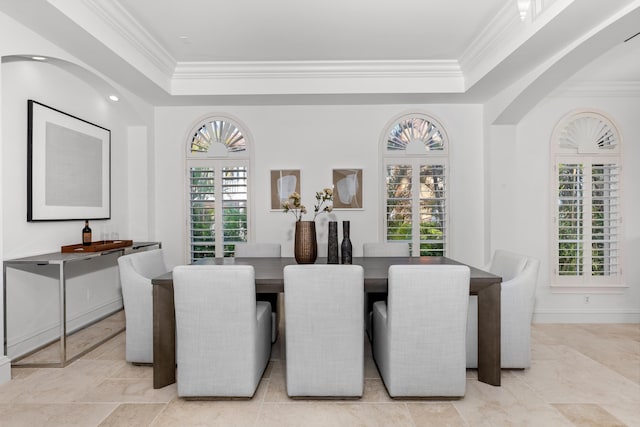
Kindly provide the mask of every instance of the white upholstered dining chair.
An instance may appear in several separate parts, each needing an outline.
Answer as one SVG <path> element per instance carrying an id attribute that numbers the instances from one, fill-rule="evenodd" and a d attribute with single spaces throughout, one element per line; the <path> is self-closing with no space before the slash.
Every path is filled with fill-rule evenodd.
<path id="1" fill-rule="evenodd" d="M 131 363 L 146 364 L 153 363 L 153 309 L 151 280 L 156 277 L 168 272 L 164 257 L 163 249 L 156 249 L 124 255 L 118 258 L 118 263 L 126 322 L 125 344 L 126 360 Z"/>
<path id="2" fill-rule="evenodd" d="M 359 397 L 363 395 L 364 381 L 364 347 L 363 324 L 364 275 L 362 267 L 357 265 L 335 265 L 289 265 L 284 268 L 285 305 L 286 367 L 286 387 L 289 396 L 304 397 Z"/>
<path id="3" fill-rule="evenodd" d="M 373 305 L 373 355 L 389 395 L 393 397 L 463 397 L 466 389 L 465 344 L 468 299 L 470 280 L 470 268 L 460 265 L 394 265 L 389 268 L 388 285 L 388 302 L 378 301 Z"/>
<path id="4" fill-rule="evenodd" d="M 270 357 L 271 351 L 271 307 L 268 302 L 256 301 L 255 292 L 255 274 L 253 266 L 239 265 L 190 265 L 175 267 L 173 274 L 176 326 L 177 360 L 177 379 L 178 395 L 182 397 L 253 397 Z"/>
<path id="5" fill-rule="evenodd" d="M 531 325 L 535 300 L 535 290 L 540 260 L 504 250 L 495 250 L 489 272 L 502 277 L 501 292 L 501 367 L 522 369 L 530 367 L 531 337 Z M 477 350 L 478 346 L 477 335 L 477 296 L 470 296 L 467 332 L 467 368 L 477 368 Z"/>

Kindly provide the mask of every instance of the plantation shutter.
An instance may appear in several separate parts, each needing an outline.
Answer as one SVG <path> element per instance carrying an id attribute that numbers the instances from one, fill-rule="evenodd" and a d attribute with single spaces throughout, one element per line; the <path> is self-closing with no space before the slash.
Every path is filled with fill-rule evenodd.
<path id="1" fill-rule="evenodd" d="M 230 244 L 236 242 L 244 242 L 247 238 L 247 171 L 246 167 L 224 167 L 222 173 L 222 192 L 223 196 L 222 205 L 222 213 L 224 240 L 224 256 L 231 256 L 234 252 L 234 245 Z"/>
<path id="2" fill-rule="evenodd" d="M 446 222 L 447 213 L 446 204 L 446 198 L 445 165 L 422 165 L 420 171 L 420 256 L 444 256 L 446 252 L 445 244 L 447 231 Z"/>
<path id="3" fill-rule="evenodd" d="M 559 163 L 557 167 L 558 174 L 557 245 L 558 256 L 557 273 L 560 276 L 617 276 L 619 269 L 619 166 L 615 163 L 593 163 L 586 161 L 582 163 Z"/>
<path id="4" fill-rule="evenodd" d="M 619 214 L 619 167 L 615 164 L 596 164 L 592 166 L 591 205 L 592 234 L 591 253 L 592 276 L 609 276 L 616 275 L 618 271 L 618 244 L 619 238 L 618 234 Z"/>
<path id="5" fill-rule="evenodd" d="M 557 214 L 558 230 L 558 276 L 579 276 L 583 274 L 584 228 L 584 212 L 583 193 L 584 177 L 582 164 L 558 164 L 558 210 Z"/>
<path id="6" fill-rule="evenodd" d="M 386 191 L 386 237 L 387 241 L 406 241 L 411 242 L 412 238 L 412 214 L 413 210 L 412 179 L 412 167 L 409 165 L 387 165 L 386 182 L 387 182 Z"/>
<path id="7" fill-rule="evenodd" d="M 216 199 L 215 190 L 215 182 L 214 169 L 207 167 L 192 167 L 190 170 L 190 216 L 189 220 L 190 224 L 190 258 L 192 262 L 202 258 L 208 258 L 215 257 L 215 203 Z"/>

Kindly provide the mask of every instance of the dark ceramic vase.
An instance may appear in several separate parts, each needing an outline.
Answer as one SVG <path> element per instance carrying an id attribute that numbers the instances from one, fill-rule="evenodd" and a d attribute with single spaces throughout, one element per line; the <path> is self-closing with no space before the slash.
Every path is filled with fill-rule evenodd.
<path id="1" fill-rule="evenodd" d="M 337 221 L 329 221 L 328 226 L 328 243 L 327 264 L 339 264 L 338 234 L 338 228 Z"/>
<path id="2" fill-rule="evenodd" d="M 350 240 L 350 221 L 343 221 L 343 240 L 341 246 L 341 260 L 342 264 L 352 264 L 352 244 Z"/>

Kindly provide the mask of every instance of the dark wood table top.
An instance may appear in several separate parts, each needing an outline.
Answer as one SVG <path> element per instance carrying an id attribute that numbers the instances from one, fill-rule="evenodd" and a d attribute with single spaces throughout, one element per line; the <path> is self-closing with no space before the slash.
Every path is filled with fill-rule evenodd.
<path id="1" fill-rule="evenodd" d="M 264 258 L 210 258 L 197 261 L 198 265 L 252 265 L 255 271 L 256 292 L 261 293 L 278 293 L 284 291 L 283 270 L 285 266 L 297 264 L 294 258 L 276 257 L 266 257 Z M 361 265 L 364 269 L 365 290 L 369 292 L 387 292 L 388 269 L 392 265 L 465 265 L 447 257 L 357 257 L 353 259 L 353 265 Z M 502 281 L 500 277 L 469 265 L 471 271 L 470 294 L 474 295 L 489 285 Z M 152 284 L 157 285 L 172 285 L 172 273 L 168 273 L 162 276 L 153 279 Z M 326 258 L 318 258 L 315 264 L 326 264 Z"/>

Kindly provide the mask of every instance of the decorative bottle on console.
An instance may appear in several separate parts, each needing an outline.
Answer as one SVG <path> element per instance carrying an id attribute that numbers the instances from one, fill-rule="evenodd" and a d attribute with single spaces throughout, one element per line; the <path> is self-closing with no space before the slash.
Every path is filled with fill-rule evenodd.
<path id="1" fill-rule="evenodd" d="M 343 221 L 343 240 L 341 246 L 341 264 L 352 264 L 352 244 L 350 240 L 350 221 Z"/>
<path id="2" fill-rule="evenodd" d="M 83 229 L 82 230 L 82 241 L 83 245 L 88 246 L 90 246 L 92 242 L 92 231 L 90 227 L 89 226 L 89 221 L 85 219 L 85 225 Z"/>
<path id="3" fill-rule="evenodd" d="M 327 264 L 338 264 L 339 262 L 338 234 L 338 225 L 337 221 L 328 221 L 328 243 Z"/>

